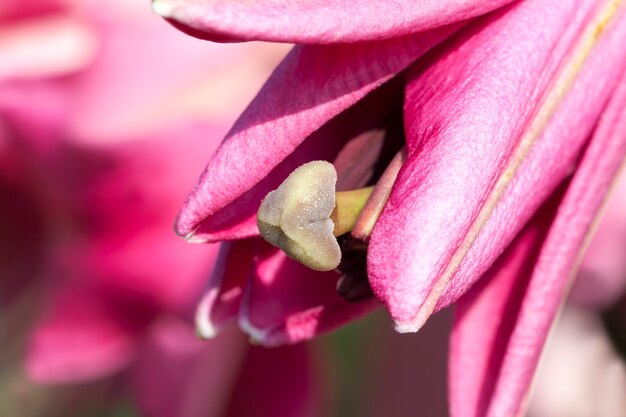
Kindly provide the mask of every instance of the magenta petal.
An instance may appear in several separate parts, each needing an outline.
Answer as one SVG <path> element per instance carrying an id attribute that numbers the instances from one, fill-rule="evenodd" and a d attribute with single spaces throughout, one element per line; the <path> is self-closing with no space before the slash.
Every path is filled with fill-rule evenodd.
<path id="1" fill-rule="evenodd" d="M 498 320 L 485 320 L 485 316 L 494 314 L 498 307 L 493 291 L 476 292 L 469 296 L 455 329 L 451 365 L 452 404 L 459 416 L 485 415 L 494 417 L 506 415 L 522 415 L 534 371 L 551 325 L 567 290 L 567 286 L 594 217 L 626 152 L 626 78 L 623 78 L 596 131 L 559 209 L 534 266 L 531 278 L 519 307 L 516 320 L 510 324 L 511 328 L 502 340 L 495 342 L 492 336 L 482 340 L 477 334 L 493 334 L 498 331 L 490 327 L 498 325 Z M 481 376 L 486 370 L 473 368 L 469 372 L 465 364 L 476 359 L 476 351 L 484 364 L 486 360 L 496 360 L 499 373 L 486 380 Z M 483 356 L 492 347 L 492 343 L 497 343 L 502 351 L 501 358 Z M 477 384 L 482 390 L 482 404 L 477 404 L 478 395 L 472 394 Z M 473 343 L 463 343 L 463 338 L 471 334 Z M 496 280 L 506 280 L 508 277 L 497 277 Z"/>
<path id="2" fill-rule="evenodd" d="M 488 416 L 514 415 L 522 410 L 535 369 L 549 330 L 566 292 L 568 283 L 577 262 L 580 258 L 580 250 L 587 236 L 589 228 L 626 153 L 626 77 L 623 77 L 617 91 L 604 114 L 563 201 L 543 247 L 521 307 L 518 320 L 507 347 L 507 352 L 502 363 L 499 379 L 494 389 Z"/>
<path id="3" fill-rule="evenodd" d="M 257 234 L 255 215 L 261 199 L 300 164 L 315 159 L 333 159 L 347 137 L 345 130 L 368 119 L 359 106 L 342 115 L 346 120 L 334 120 L 305 141 L 315 131 L 398 73 L 435 44 L 451 33 L 456 27 L 447 27 L 413 36 L 381 42 L 352 45 L 312 46 L 296 47 L 275 71 L 262 90 L 237 122 L 209 163 L 198 183 L 182 209 L 177 222 L 177 233 L 195 241 L 201 241 L 248 237 Z M 377 114 L 389 110 L 384 106 L 390 98 L 388 89 L 377 90 L 377 98 L 363 105 L 368 113 Z"/>
<path id="4" fill-rule="evenodd" d="M 601 38 L 566 97 L 549 97 L 541 108 L 537 105 L 544 95 L 554 93 L 550 89 L 559 68 L 595 7 L 594 1 L 545 2 L 526 0 L 466 29 L 465 36 L 452 45 L 426 70 L 416 73 L 409 83 L 406 106 L 409 158 L 399 175 L 388 203 L 373 233 L 368 258 L 370 281 L 377 297 L 386 304 L 400 331 L 416 331 L 433 311 L 453 302 L 490 266 L 541 204 L 573 167 L 580 151 L 619 75 L 619 65 L 606 65 L 607 55 L 614 63 L 624 59 L 618 33 L 614 30 Z M 537 130 L 535 114 L 560 103 L 547 126 L 541 126 L 538 134 L 524 132 L 532 126 Z M 526 154 L 521 143 L 527 143 L 531 136 L 534 144 Z M 539 31 L 532 29 L 542 20 L 549 30 Z M 520 164 L 512 170 L 510 163 L 520 157 Z M 494 184 L 505 187 L 495 192 Z M 472 69 L 470 77 L 466 71 L 469 65 Z M 394 263 L 385 262 L 393 257 Z"/>
<path id="5" fill-rule="evenodd" d="M 593 50 L 569 93 L 560 104 L 542 135 L 534 144 L 519 169 L 519 173 L 512 181 L 464 259 L 452 279 L 454 285 L 447 286 L 438 303 L 437 309 L 453 302 L 474 282 L 505 248 L 507 244 L 557 186 L 563 178 L 569 176 L 578 161 L 582 149 L 587 143 L 606 103 L 619 81 L 624 66 L 619 64 L 626 60 L 626 50 L 619 47 L 626 36 L 624 21 L 625 16 L 623 11 L 619 20 L 615 20 Z M 606 65 L 608 57 L 614 65 Z M 598 83 L 598 79 L 602 79 L 603 83 Z"/>
<path id="6" fill-rule="evenodd" d="M 205 338 L 213 337 L 227 323 L 238 315 L 243 292 L 252 271 L 254 254 L 257 246 L 256 238 L 237 241 L 225 242 L 221 244 L 220 253 L 206 291 L 196 310 L 196 324 L 199 335 Z"/>
<path id="7" fill-rule="evenodd" d="M 40 383 L 61 383 L 78 382 L 109 375 L 127 366 L 134 356 L 136 339 L 143 324 L 142 319 L 128 318 L 121 313 L 96 289 L 69 289 L 55 300 L 56 304 L 41 323 L 37 325 L 33 333 L 26 359 L 26 365 L 29 376 Z"/>
<path id="8" fill-rule="evenodd" d="M 310 269 L 297 262 L 290 259 L 281 251 L 260 240 L 261 247 L 255 271 L 247 287 L 240 313 L 240 325 L 253 339 L 266 346 L 272 346 L 299 342 L 333 330 L 363 316 L 379 305 L 374 299 L 358 302 L 347 302 L 337 293 L 336 284 L 339 275 L 334 272 L 321 273 Z"/>
<path id="9" fill-rule="evenodd" d="M 64 219 L 70 227 L 81 226 L 81 237 L 55 249 L 64 263 L 64 274 L 79 279 L 97 281 L 104 286 L 151 301 L 159 306 L 185 313 L 197 300 L 217 254 L 217 245 L 190 246 L 176 236 L 171 229 L 172 221 L 185 192 L 185 188 L 193 179 L 197 168 L 201 168 L 203 156 L 197 153 L 198 143 L 206 143 L 203 135 L 213 126 L 191 123 L 168 129 L 163 129 L 157 134 L 110 144 L 59 147 L 45 175 L 54 179 L 53 185 L 43 184 L 64 190 L 59 217 Z"/>
<path id="10" fill-rule="evenodd" d="M 230 1 L 200 0 L 153 0 L 154 11 L 172 22 L 177 27 L 193 36 L 214 41 L 260 40 L 296 43 L 310 43 L 317 44 L 342 42 L 368 41 L 401 36 L 431 29 L 486 13 L 512 1 L 510 0 L 431 0 L 416 2 L 408 0 L 392 2 L 383 2 L 372 0 L 345 0 L 341 1 L 313 0 L 293 2 L 259 1 L 252 2 L 241 0 Z"/>
<path id="11" fill-rule="evenodd" d="M 449 382 L 451 417 L 479 417 L 484 416 L 490 400 L 490 396 L 496 381 L 503 356 L 521 304 L 534 264 L 563 194 L 561 191 L 549 201 L 512 243 L 481 280 L 472 287 L 456 304 L 455 321 L 450 342 L 449 371 Z"/>
<path id="12" fill-rule="evenodd" d="M 4 0 L 0 12 L 0 18 L 4 21 L 19 20 L 36 17 L 39 15 L 57 12 L 65 10 L 67 1 L 63 0 L 40 0 L 27 2 L 20 0 Z"/>
<path id="13" fill-rule="evenodd" d="M 612 189 L 598 228 L 583 259 L 579 272 L 570 295 L 570 300 L 579 305 L 590 306 L 596 309 L 604 309 L 612 305 L 623 295 L 626 288 L 626 263 L 624 259 L 624 248 L 626 248 L 626 189 L 626 169 L 622 169 L 620 176 L 617 180 L 616 186 Z"/>

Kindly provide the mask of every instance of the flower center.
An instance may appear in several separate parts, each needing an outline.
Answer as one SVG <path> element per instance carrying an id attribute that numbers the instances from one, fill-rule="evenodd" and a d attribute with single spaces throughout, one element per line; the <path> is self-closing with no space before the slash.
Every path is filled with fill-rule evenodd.
<path id="1" fill-rule="evenodd" d="M 262 202 L 257 213 L 257 223 L 261 236 L 269 243 L 280 248 L 291 258 L 314 270 L 325 271 L 335 270 L 341 274 L 337 284 L 337 290 L 347 301 L 357 301 L 372 295 L 367 278 L 366 259 L 369 236 L 388 198 L 397 175 L 406 157 L 406 150 L 404 146 L 392 159 L 375 185 L 344 191 L 336 191 L 338 176 L 333 164 L 325 161 L 311 161 L 299 167 L 275 190 L 269 193 Z M 350 169 L 348 175 L 355 176 L 355 169 Z"/>

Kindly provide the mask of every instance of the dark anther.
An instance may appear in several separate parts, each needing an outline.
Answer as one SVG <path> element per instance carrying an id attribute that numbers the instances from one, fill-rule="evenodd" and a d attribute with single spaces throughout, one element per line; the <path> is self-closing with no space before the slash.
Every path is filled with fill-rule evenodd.
<path id="1" fill-rule="evenodd" d="M 365 243 L 356 240 L 347 235 L 339 237 L 339 242 L 342 252 L 342 258 L 337 270 L 342 274 L 337 283 L 337 291 L 343 298 L 350 302 L 359 301 L 372 296 L 373 294 L 368 282 L 366 265 L 367 247 Z"/>

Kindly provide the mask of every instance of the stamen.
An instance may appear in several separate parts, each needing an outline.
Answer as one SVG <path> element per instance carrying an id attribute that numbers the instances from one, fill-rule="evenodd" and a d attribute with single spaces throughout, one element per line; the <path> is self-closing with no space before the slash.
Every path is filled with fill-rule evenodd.
<path id="1" fill-rule="evenodd" d="M 367 278 L 367 269 L 366 264 L 367 250 L 367 246 L 362 242 L 357 241 L 348 235 L 340 237 L 339 241 L 343 256 L 341 261 L 337 269 L 341 275 L 337 282 L 336 287 L 337 291 L 346 301 L 353 302 L 362 300 L 369 297 L 373 294 Z"/>
<path id="2" fill-rule="evenodd" d="M 392 187 L 402 166 L 406 160 L 407 154 L 406 148 L 404 146 L 394 157 L 383 173 L 381 177 L 376 184 L 372 193 L 352 228 L 351 233 L 352 237 L 364 242 L 368 241 L 377 220 L 390 195 Z"/>

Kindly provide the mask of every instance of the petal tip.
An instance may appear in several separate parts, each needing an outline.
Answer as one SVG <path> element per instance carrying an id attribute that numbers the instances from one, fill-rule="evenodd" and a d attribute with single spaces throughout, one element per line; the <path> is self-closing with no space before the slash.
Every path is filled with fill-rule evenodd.
<path id="1" fill-rule="evenodd" d="M 154 13 L 162 17 L 167 18 L 171 17 L 174 13 L 174 5 L 170 2 L 166 0 L 153 0 L 151 6 Z"/>
<path id="2" fill-rule="evenodd" d="M 250 343 L 266 347 L 277 347 L 287 343 L 280 337 L 276 337 L 276 335 L 272 328 L 264 329 L 259 328 L 252 324 L 246 314 L 240 314 L 238 322 L 240 329 L 250 336 Z"/>
<path id="3" fill-rule="evenodd" d="M 249 335 L 251 342 L 255 344 L 261 344 L 266 337 L 268 332 L 264 330 L 258 328 L 251 323 L 248 317 L 244 314 L 240 314 L 238 321 L 239 326 L 242 331 Z"/>
<path id="4" fill-rule="evenodd" d="M 422 326 L 411 321 L 409 322 L 396 322 L 394 326 L 395 331 L 399 333 L 414 333 L 418 331 L 421 327 Z"/>
<path id="5" fill-rule="evenodd" d="M 412 319 L 404 321 L 395 320 L 394 325 L 394 329 L 399 333 L 415 333 L 419 331 L 424 325 L 432 313 L 429 310 L 428 312 L 421 308 L 416 315 Z"/>
<path id="6" fill-rule="evenodd" d="M 202 298 L 196 310 L 195 321 L 195 328 L 197 336 L 203 339 L 210 339 L 216 336 L 220 330 L 210 318 L 210 312 L 216 295 L 212 292 L 210 292 Z"/>
<path id="7" fill-rule="evenodd" d="M 208 243 L 208 241 L 206 238 L 199 236 L 195 234 L 195 230 L 184 235 L 183 238 L 186 242 L 194 244 L 197 244 Z"/>

